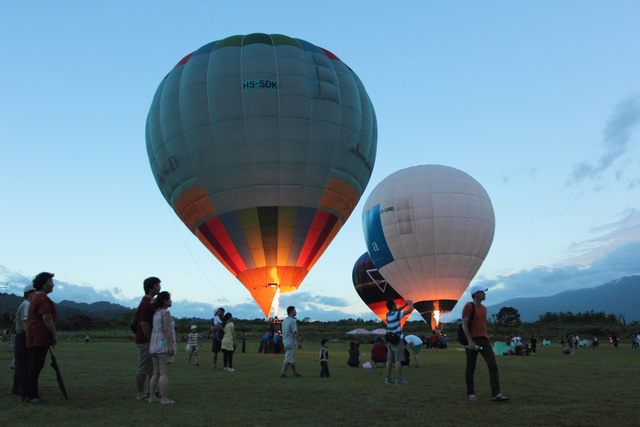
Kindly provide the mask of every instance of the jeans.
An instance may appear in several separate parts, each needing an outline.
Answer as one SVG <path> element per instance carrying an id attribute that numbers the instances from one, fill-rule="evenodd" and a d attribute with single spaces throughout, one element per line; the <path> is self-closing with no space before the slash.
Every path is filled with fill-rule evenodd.
<path id="1" fill-rule="evenodd" d="M 474 383 L 474 376 L 478 352 L 482 355 L 486 363 L 489 370 L 491 392 L 493 397 L 497 396 L 500 392 L 498 368 L 493 350 L 489 339 L 485 337 L 472 337 L 475 344 L 483 348 L 482 350 L 466 350 L 466 371 L 465 376 L 467 391 L 467 395 L 475 394 Z"/>
<path id="2" fill-rule="evenodd" d="M 40 373 L 45 363 L 45 361 L 49 347 L 47 346 L 28 347 L 26 370 L 24 374 L 22 392 L 23 397 L 30 399 L 39 398 L 39 394 L 38 381 Z"/>
<path id="3" fill-rule="evenodd" d="M 235 351 L 222 349 L 224 367 L 233 368 L 233 356 L 234 352 Z"/>
<path id="4" fill-rule="evenodd" d="M 326 377 L 330 377 L 330 375 L 328 367 L 328 362 L 324 361 L 322 361 L 320 362 L 321 368 L 320 376 L 321 378 Z"/>
<path id="5" fill-rule="evenodd" d="M 26 371 L 27 358 L 26 337 L 25 332 L 17 332 L 15 337 L 14 352 L 15 362 L 14 381 L 12 390 L 13 394 L 22 395 L 22 386 L 24 379 L 24 375 Z"/>

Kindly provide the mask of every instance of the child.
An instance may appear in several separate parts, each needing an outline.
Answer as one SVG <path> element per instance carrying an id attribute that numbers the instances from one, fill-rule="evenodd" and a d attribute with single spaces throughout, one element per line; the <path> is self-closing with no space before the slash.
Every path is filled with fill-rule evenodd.
<path id="1" fill-rule="evenodd" d="M 197 330 L 197 326 L 192 324 L 191 328 L 191 332 L 188 338 L 188 344 L 189 348 L 188 357 L 189 364 L 191 364 L 192 355 L 195 357 L 195 366 L 199 366 L 198 359 L 198 340 L 199 336 Z"/>
<path id="2" fill-rule="evenodd" d="M 322 347 L 320 353 L 320 361 L 321 369 L 320 376 L 321 378 L 326 377 L 331 377 L 328 368 L 328 360 L 329 356 L 328 351 L 328 339 L 322 339 L 321 344 Z"/>

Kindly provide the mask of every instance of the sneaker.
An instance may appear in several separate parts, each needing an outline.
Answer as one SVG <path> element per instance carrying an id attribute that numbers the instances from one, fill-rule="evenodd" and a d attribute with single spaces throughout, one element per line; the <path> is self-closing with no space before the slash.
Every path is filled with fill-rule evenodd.
<path id="1" fill-rule="evenodd" d="M 233 368 L 228 368 L 227 371 L 229 372 L 233 372 L 236 370 Z"/>
<path id="2" fill-rule="evenodd" d="M 393 384 L 394 382 L 392 378 L 391 377 L 387 377 L 385 380 L 385 384 Z"/>
<path id="3" fill-rule="evenodd" d="M 405 380 L 401 378 L 398 378 L 396 382 L 396 385 L 405 385 L 409 383 Z"/>
<path id="4" fill-rule="evenodd" d="M 34 399 L 26 400 L 26 403 L 39 404 L 46 404 L 48 403 L 44 400 L 40 398 L 32 398 Z"/>
<path id="5" fill-rule="evenodd" d="M 468 400 L 472 401 L 476 401 L 478 399 L 476 395 L 475 394 L 472 394 L 468 395 Z"/>
<path id="6" fill-rule="evenodd" d="M 492 398 L 492 401 L 495 402 L 501 402 L 508 401 L 509 399 L 508 397 L 503 395 L 500 392 L 498 395 Z"/>
<path id="7" fill-rule="evenodd" d="M 225 367 L 224 366 L 223 371 L 228 371 L 228 369 L 229 368 Z"/>

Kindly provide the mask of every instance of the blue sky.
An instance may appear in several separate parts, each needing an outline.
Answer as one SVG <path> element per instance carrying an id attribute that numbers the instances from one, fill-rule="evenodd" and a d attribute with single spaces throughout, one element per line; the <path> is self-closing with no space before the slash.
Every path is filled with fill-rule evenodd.
<path id="1" fill-rule="evenodd" d="M 378 118 L 378 153 L 373 175 L 364 195 L 350 219 L 296 292 L 282 295 L 282 305 L 296 304 L 300 317 L 324 320 L 373 317 L 352 288 L 351 269 L 366 248 L 361 227 L 362 206 L 372 188 L 389 174 L 416 164 L 442 164 L 463 170 L 480 182 L 491 196 L 496 216 L 496 234 L 489 254 L 473 283 L 489 285 L 488 305 L 516 297 L 552 295 L 564 290 L 595 286 L 625 275 L 640 274 L 640 58 L 637 54 L 639 3 L 632 1 L 600 2 L 408 1 L 400 8 L 381 1 L 265 2 L 72 1 L 42 2 L 2 1 L 0 17 L 0 161 L 0 282 L 14 293 L 39 271 L 55 272 L 58 285 L 52 298 L 91 302 L 104 299 L 134 305 L 142 293 L 142 279 L 156 274 L 177 302 L 173 314 L 210 316 L 211 306 L 229 306 L 240 319 L 263 316 L 246 290 L 185 228 L 162 197 L 150 172 L 144 137 L 146 116 L 157 85 L 182 57 L 209 42 L 237 34 L 279 33 L 306 40 L 333 52 L 359 75 L 371 98 Z M 450 316 L 459 317 L 459 306 Z"/>

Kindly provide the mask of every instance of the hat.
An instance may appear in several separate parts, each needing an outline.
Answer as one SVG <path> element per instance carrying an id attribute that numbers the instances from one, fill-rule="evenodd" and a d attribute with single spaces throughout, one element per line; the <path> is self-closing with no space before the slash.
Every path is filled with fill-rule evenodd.
<path id="1" fill-rule="evenodd" d="M 488 288 L 478 285 L 474 285 L 470 290 L 470 294 L 473 296 L 476 292 L 480 292 L 480 291 L 484 292 L 488 291 Z"/>
<path id="2" fill-rule="evenodd" d="M 25 286 L 24 291 L 25 294 L 30 292 L 35 291 L 35 289 L 32 284 L 28 284 L 30 285 Z"/>
<path id="3" fill-rule="evenodd" d="M 197 326 L 196 325 L 192 325 L 191 328 L 192 330 L 197 329 Z"/>

